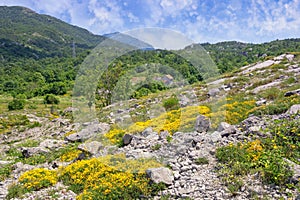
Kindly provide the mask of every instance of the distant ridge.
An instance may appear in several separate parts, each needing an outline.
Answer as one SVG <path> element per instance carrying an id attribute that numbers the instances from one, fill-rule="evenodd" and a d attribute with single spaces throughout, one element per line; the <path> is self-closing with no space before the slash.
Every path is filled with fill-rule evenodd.
<path id="1" fill-rule="evenodd" d="M 6 57 L 11 55 L 9 54 L 15 54 L 15 49 L 19 49 L 19 56 L 30 57 L 36 57 L 38 58 L 43 57 L 66 56 L 72 55 L 72 44 L 75 43 L 77 52 L 86 49 L 90 49 L 94 47 L 103 40 L 102 36 L 92 34 L 91 32 L 80 27 L 74 26 L 48 15 L 39 14 L 25 7 L 14 6 L 10 7 L 4 6 L 0 6 L 0 33 L 1 49 L 0 54 Z"/>

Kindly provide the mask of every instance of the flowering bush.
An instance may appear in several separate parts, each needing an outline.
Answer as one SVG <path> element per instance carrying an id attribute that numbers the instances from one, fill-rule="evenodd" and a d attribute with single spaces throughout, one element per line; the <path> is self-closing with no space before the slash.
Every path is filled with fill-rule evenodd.
<path id="1" fill-rule="evenodd" d="M 65 162 L 69 162 L 77 158 L 81 152 L 80 150 L 74 149 L 70 149 L 70 151 L 65 152 L 62 156 L 61 154 L 60 161 Z"/>
<path id="2" fill-rule="evenodd" d="M 148 127 L 152 127 L 154 131 L 158 132 L 166 130 L 171 134 L 179 130 L 184 131 L 189 131 L 193 129 L 196 118 L 199 114 L 207 115 L 211 110 L 206 106 L 188 106 L 190 107 L 181 108 L 177 110 L 173 110 L 165 113 L 155 118 L 148 120 L 144 122 L 137 122 L 130 126 L 125 130 L 115 128 L 109 131 L 105 136 L 113 143 L 119 143 L 125 133 L 136 133 L 141 132 Z"/>
<path id="3" fill-rule="evenodd" d="M 143 173 L 135 174 L 129 172 L 117 170 L 116 167 L 109 166 L 103 163 L 102 161 L 106 162 L 110 164 L 115 161 L 111 157 L 107 157 L 102 159 L 102 160 L 95 158 L 89 160 L 85 160 L 79 161 L 68 166 L 60 169 L 60 178 L 66 185 L 70 185 L 70 189 L 77 193 L 81 193 L 77 197 L 77 199 L 133 199 L 137 198 L 141 195 L 149 195 L 152 189 L 149 184 L 149 180 L 145 177 Z M 114 159 L 118 160 L 116 156 Z M 117 166 L 121 166 L 118 163 Z"/>
<path id="4" fill-rule="evenodd" d="M 23 187 L 24 188 L 29 191 L 35 190 L 39 190 L 39 189 L 51 186 L 57 183 L 58 178 L 57 175 L 56 171 L 43 168 L 38 168 L 31 170 L 24 173 L 20 176 L 19 181 L 19 182 Z"/>
<path id="5" fill-rule="evenodd" d="M 266 130 L 272 134 L 272 137 L 244 143 L 232 144 L 217 149 L 216 156 L 223 166 L 223 167 L 220 171 L 227 186 L 232 188 L 236 181 L 235 179 L 239 176 L 247 174 L 251 172 L 253 173 L 258 172 L 263 182 L 270 183 L 282 186 L 297 187 L 294 185 L 290 185 L 289 181 L 293 174 L 287 162 L 284 158 L 288 158 L 299 165 L 300 151 L 300 121 L 297 119 L 290 118 L 292 119 L 277 120 Z M 234 191 L 240 188 L 235 188 Z"/>

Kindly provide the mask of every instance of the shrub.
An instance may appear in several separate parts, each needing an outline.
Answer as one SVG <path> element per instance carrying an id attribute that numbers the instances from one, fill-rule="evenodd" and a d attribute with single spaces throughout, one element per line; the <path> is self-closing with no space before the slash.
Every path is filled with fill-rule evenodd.
<path id="1" fill-rule="evenodd" d="M 198 166 L 199 165 L 209 164 L 209 162 L 207 158 L 203 157 L 200 157 L 196 159 L 195 162 Z"/>
<path id="2" fill-rule="evenodd" d="M 10 111 L 13 110 L 20 110 L 24 108 L 25 104 L 25 100 L 23 99 L 15 99 L 17 98 L 14 99 L 10 102 L 8 104 L 8 108 Z"/>
<path id="3" fill-rule="evenodd" d="M 47 104 L 59 104 L 59 100 L 57 96 L 56 98 L 56 96 L 51 94 L 47 94 L 44 98 L 44 103 Z"/>
<path id="4" fill-rule="evenodd" d="M 58 178 L 56 172 L 56 171 L 43 168 L 37 168 L 32 170 L 31 170 L 24 173 L 20 176 L 19 181 L 23 188 L 29 191 L 35 190 L 39 190 L 39 189 L 48 187 L 53 185 L 57 183 Z"/>
<path id="5" fill-rule="evenodd" d="M 176 110 L 180 108 L 180 106 L 178 98 L 175 96 L 173 96 L 169 98 L 164 101 L 163 104 L 164 107 L 167 111 Z"/>
<path id="6" fill-rule="evenodd" d="M 79 194 L 76 199 L 136 199 L 140 197 L 140 195 L 149 195 L 152 191 L 149 181 L 144 174 L 139 173 L 135 174 L 125 171 L 120 171 L 113 167 L 106 165 L 99 159 L 94 158 L 89 160 L 84 160 L 76 162 L 64 168 L 61 168 L 60 178 L 65 184 L 71 186 L 68 188 Z M 120 163 L 119 162 L 120 159 L 113 157 L 108 157 L 108 160 L 104 158 L 104 162 L 107 162 L 111 164 L 116 162 L 120 164 L 124 166 L 122 158 Z"/>
<path id="7" fill-rule="evenodd" d="M 271 137 L 244 143 L 232 144 L 218 148 L 216 152 L 216 156 L 221 165 L 220 171 L 223 175 L 223 179 L 228 187 L 229 190 L 235 191 L 240 187 L 240 183 L 234 180 L 240 176 L 250 173 L 258 173 L 264 183 L 273 184 L 289 187 L 297 187 L 289 182 L 293 174 L 287 162 L 284 158 L 287 158 L 299 164 L 300 151 L 299 142 L 299 129 L 300 123 L 298 119 L 292 117 L 290 119 L 278 120 L 274 120 L 276 121 L 265 130 L 273 135 Z"/>

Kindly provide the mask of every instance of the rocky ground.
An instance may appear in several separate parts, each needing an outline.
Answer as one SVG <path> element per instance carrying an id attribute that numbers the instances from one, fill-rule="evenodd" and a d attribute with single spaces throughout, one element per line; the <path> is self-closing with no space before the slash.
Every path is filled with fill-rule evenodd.
<path id="1" fill-rule="evenodd" d="M 31 157 L 38 154 L 46 154 L 58 149 L 69 143 L 80 142 L 78 149 L 87 153 L 92 157 L 96 157 L 114 154 L 124 153 L 128 159 L 154 158 L 162 163 L 165 167 L 148 169 L 146 172 L 153 182 L 164 182 L 168 187 L 152 199 L 160 199 L 167 196 L 171 199 L 180 199 L 184 198 L 199 199 L 300 199 L 300 195 L 296 190 L 288 189 L 283 190 L 279 187 L 272 185 L 264 185 L 256 174 L 249 175 L 244 177 L 244 185 L 239 192 L 233 195 L 224 184 L 217 170 L 219 166 L 215 155 L 216 148 L 233 143 L 249 141 L 254 139 L 268 136 L 263 130 L 276 119 L 288 118 L 298 113 L 298 121 L 300 117 L 300 105 L 293 105 L 286 113 L 266 116 L 250 116 L 238 125 L 232 125 L 222 122 L 217 130 L 211 131 L 209 121 L 204 117 L 199 115 L 195 123 L 195 130 L 187 133 L 178 132 L 174 133 L 171 140 L 168 131 L 157 133 L 150 127 L 138 134 L 125 134 L 123 138 L 123 147 L 107 145 L 99 138 L 110 129 L 111 123 L 95 121 L 82 124 L 72 122 L 69 118 L 61 117 L 53 119 L 36 116 L 32 114 L 27 114 L 28 120 L 39 122 L 42 126 L 26 129 L 21 132 L 16 128 L 9 132 L 0 135 L 0 166 L 4 166 L 14 161 L 14 157 L 8 157 L 8 152 L 15 147 L 25 157 Z M 275 87 L 279 85 L 290 77 L 286 75 L 282 75 L 271 81 L 253 88 L 253 82 L 248 82 L 242 85 L 229 82 L 238 77 L 234 76 L 225 78 L 221 81 L 217 80 L 213 84 L 221 85 L 209 93 L 212 97 L 227 90 L 242 89 L 257 93 L 271 87 Z M 16 182 L 21 174 L 28 170 L 39 167 L 55 169 L 59 166 L 65 166 L 71 163 L 55 160 L 34 166 L 17 162 L 12 165 L 12 173 L 6 178 L 0 182 L 0 199 L 5 199 L 10 185 Z M 267 61 L 254 65 L 244 67 L 238 74 L 250 76 L 263 73 L 271 66 L 279 63 L 284 59 L 288 59 L 288 72 L 293 73 L 294 77 L 299 77 L 300 69 L 299 64 L 291 63 L 294 55 L 286 54 Z M 26 194 L 22 199 L 75 199 L 77 195 L 60 182 L 51 187 Z M 38 141 L 38 145 L 31 147 L 22 146 L 23 142 L 29 139 Z M 294 179 L 299 181 L 300 173 L 300 166 L 294 163 Z M 297 88 L 286 93 L 287 96 L 300 94 Z M 255 102 L 259 105 L 269 103 L 264 99 L 259 99 Z M 182 105 L 191 103 L 188 98 L 181 98 Z M 112 114 L 107 117 L 111 121 L 124 119 L 116 119 L 116 115 Z M 207 158 L 205 162 L 199 163 L 199 158 Z M 125 114 L 130 112 L 122 110 Z M 76 133 L 70 135 L 72 131 Z M 160 100 L 151 100 L 155 102 Z"/>

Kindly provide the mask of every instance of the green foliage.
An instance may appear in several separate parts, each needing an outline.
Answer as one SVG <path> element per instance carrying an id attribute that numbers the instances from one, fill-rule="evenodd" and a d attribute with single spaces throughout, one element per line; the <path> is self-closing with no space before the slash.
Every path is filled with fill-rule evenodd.
<path id="1" fill-rule="evenodd" d="M 272 134 L 272 136 L 267 138 L 250 142 L 231 144 L 218 148 L 216 152 L 216 157 L 221 164 L 220 173 L 229 190 L 235 194 L 241 186 L 239 180 L 246 174 L 258 172 L 262 181 L 265 183 L 278 185 L 282 187 L 297 187 L 289 182 L 293 174 L 289 165 L 285 158 L 299 164 L 300 153 L 299 127 L 300 123 L 298 119 L 292 117 L 291 119 L 277 120 L 265 130 Z"/>
<path id="2" fill-rule="evenodd" d="M 300 39 L 287 39 L 283 40 L 276 40 L 271 42 L 260 44 L 243 43 L 234 41 L 215 43 L 217 44 L 211 44 L 207 43 L 201 44 L 210 54 L 210 55 L 216 64 L 220 71 L 222 73 L 234 70 L 240 68 L 248 63 L 252 63 L 256 62 L 260 60 L 268 59 L 272 56 L 277 56 L 284 53 L 289 52 L 294 52 L 299 50 Z M 284 66 L 282 66 L 275 66 L 280 68 Z M 269 57 L 265 57 L 266 54 Z"/>
<path id="3" fill-rule="evenodd" d="M 132 98 L 139 98 L 145 96 L 146 96 L 151 93 L 155 93 L 159 91 L 162 91 L 167 89 L 165 85 L 163 83 L 159 82 L 150 82 L 152 83 L 142 85 L 142 86 L 137 89 L 132 96 Z"/>
<path id="4" fill-rule="evenodd" d="M 288 97 L 284 97 L 283 93 L 278 91 L 276 90 L 278 89 L 270 89 L 272 90 L 268 90 L 263 94 L 267 94 L 266 98 L 272 98 L 275 100 L 267 105 L 263 105 L 259 107 L 256 107 L 249 111 L 250 114 L 259 115 L 270 115 L 281 114 L 287 111 L 292 105 L 300 103 L 300 100 L 298 96 L 296 95 L 295 95 Z M 277 91 L 276 95 L 271 92 L 269 94 L 269 91 Z"/>
<path id="5" fill-rule="evenodd" d="M 169 98 L 164 101 L 163 104 L 164 107 L 167 111 L 176 110 L 180 108 L 180 106 L 178 98 L 175 96 L 173 96 Z"/>
<path id="6" fill-rule="evenodd" d="M 11 199 L 16 198 L 20 198 L 29 191 L 21 186 L 22 185 L 16 184 L 11 185 L 8 189 L 8 193 L 6 197 L 4 198 L 8 200 Z"/>
<path id="7" fill-rule="evenodd" d="M 154 151 L 159 150 L 161 148 L 161 144 L 155 144 L 154 147 L 153 145 L 151 149 Z"/>
<path id="8" fill-rule="evenodd" d="M 59 101 L 58 97 L 55 96 L 51 94 L 47 94 L 44 98 L 44 103 L 47 104 L 59 104 Z"/>
<path id="9" fill-rule="evenodd" d="M 13 99 L 12 101 L 8 103 L 8 108 L 10 111 L 13 110 L 20 110 L 24 108 L 25 104 L 25 100 L 23 99 Z"/>
<path id="10" fill-rule="evenodd" d="M 5 164 L 7 165 L 2 165 L 0 169 L 0 181 L 2 181 L 6 179 L 11 173 L 12 169 L 12 164 Z"/>
<path id="11" fill-rule="evenodd" d="M 103 38 L 102 36 L 94 35 L 90 33 L 86 30 L 66 23 L 51 16 L 41 15 L 26 8 L 14 6 L 15 7 L 10 7 L 0 6 L 0 32 L 1 44 L 4 44 L 5 49 L 1 47 L 0 54 L 4 56 L 4 59 L 14 59 L 16 56 L 21 57 L 38 59 L 49 56 L 53 57 L 58 56 L 64 57 L 72 55 L 72 42 L 74 41 L 76 45 L 76 52 L 78 53 L 88 48 L 91 48 L 97 45 Z"/>
<path id="12" fill-rule="evenodd" d="M 203 157 L 200 157 L 196 159 L 195 162 L 198 166 L 199 165 L 209 164 L 209 162 L 207 158 Z"/>

